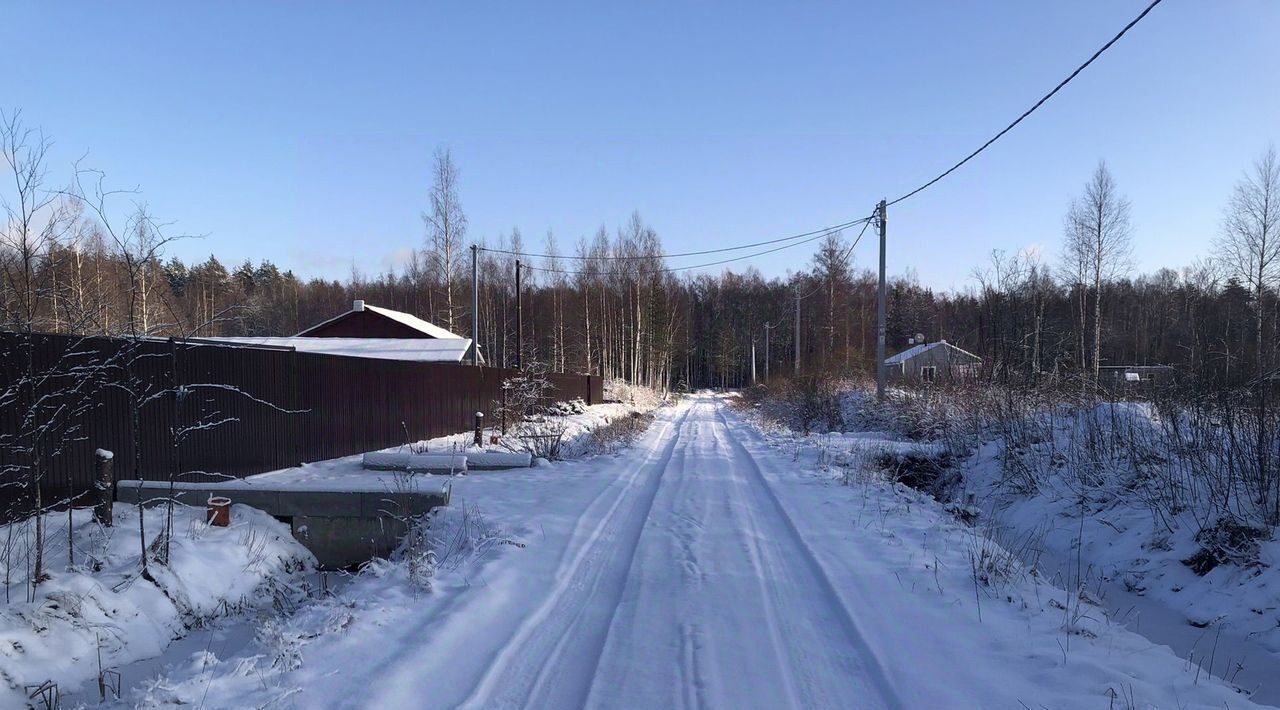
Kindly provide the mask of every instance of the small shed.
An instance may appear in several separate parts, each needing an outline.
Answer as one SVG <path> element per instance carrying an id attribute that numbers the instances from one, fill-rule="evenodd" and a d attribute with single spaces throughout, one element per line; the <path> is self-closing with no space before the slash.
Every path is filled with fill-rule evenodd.
<path id="1" fill-rule="evenodd" d="M 1136 390 L 1149 390 L 1175 384 L 1178 373 L 1175 367 L 1164 365 L 1114 365 L 1098 367 L 1100 385 L 1115 391 L 1120 392 Z"/>
<path id="2" fill-rule="evenodd" d="M 885 363 L 888 379 L 897 382 L 929 382 L 977 377 L 982 362 L 981 358 L 949 343 L 945 339 L 936 342 L 919 344 L 885 359 Z"/>

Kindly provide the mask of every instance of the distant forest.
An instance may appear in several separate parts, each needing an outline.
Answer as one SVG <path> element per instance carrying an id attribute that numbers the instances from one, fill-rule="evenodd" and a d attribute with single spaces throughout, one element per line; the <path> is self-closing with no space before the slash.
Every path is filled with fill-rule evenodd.
<path id="1" fill-rule="evenodd" d="M 989 376 L 1010 383 L 1091 371 L 1099 365 L 1164 364 L 1177 366 L 1206 385 L 1243 385 L 1271 373 L 1277 361 L 1280 271 L 1280 164 L 1273 149 L 1246 168 L 1224 205 L 1221 231 L 1204 236 L 1206 259 L 1187 268 L 1135 275 L 1130 266 L 1128 204 L 1104 164 L 1088 178 L 1077 198 L 1064 194 L 1065 223 L 1058 255 L 992 252 L 962 292 L 938 292 L 919 284 L 909 271 L 888 282 L 888 352 L 902 349 L 915 334 L 947 340 L 982 357 Z M 164 254 L 175 237 L 130 193 L 114 193 L 102 186 L 97 173 L 75 169 L 65 185 L 48 176 L 46 138 L 22 125 L 19 115 L 5 115 L 0 128 L 7 173 L 1 189 L 7 214 L 0 243 L 0 318 L 9 330 L 169 336 L 288 335 L 349 309 L 353 298 L 412 313 L 467 337 L 471 334 L 470 236 L 454 161 L 446 150 L 436 153 L 432 183 L 425 192 L 422 234 L 405 236 L 419 245 L 404 268 L 377 276 L 354 273 L 345 280 L 304 279 L 270 262 L 225 265 L 214 257 L 192 265 Z M 750 382 L 753 344 L 757 374 L 778 376 L 794 371 L 795 295 L 800 294 L 801 371 L 867 373 L 874 366 L 876 281 L 873 271 L 853 261 L 849 247 L 859 228 L 822 235 L 805 270 L 765 279 L 753 266 L 714 274 L 669 271 L 659 233 L 635 213 L 621 227 L 578 238 L 566 250 L 551 233 L 533 240 L 515 231 L 477 242 L 495 250 L 553 255 L 523 260 L 524 355 L 565 371 L 586 371 L 662 387 L 740 386 Z M 485 250 L 480 257 L 480 344 L 491 365 L 513 365 L 516 347 L 515 255 Z M 908 251 L 891 247 L 891 264 L 903 265 Z M 872 253 L 873 225 L 862 253 Z"/>

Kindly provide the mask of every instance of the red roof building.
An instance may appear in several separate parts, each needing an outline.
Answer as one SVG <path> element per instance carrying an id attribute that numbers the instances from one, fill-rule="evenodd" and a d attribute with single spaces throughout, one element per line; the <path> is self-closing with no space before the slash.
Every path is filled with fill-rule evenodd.
<path id="1" fill-rule="evenodd" d="M 462 339 L 458 335 L 407 313 L 365 304 L 364 300 L 355 300 L 350 311 L 299 332 L 295 337 L 332 338 L 394 338 L 417 339 Z"/>

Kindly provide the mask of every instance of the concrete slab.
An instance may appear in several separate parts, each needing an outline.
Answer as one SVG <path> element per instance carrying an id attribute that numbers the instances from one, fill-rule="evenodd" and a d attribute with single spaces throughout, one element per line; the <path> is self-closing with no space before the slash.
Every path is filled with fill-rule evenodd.
<path id="1" fill-rule="evenodd" d="M 322 569 L 339 569 L 356 565 L 374 557 L 388 555 L 407 531 L 409 519 L 449 504 L 448 486 L 402 490 L 340 490 L 333 487 L 274 485 L 258 482 L 233 481 L 224 483 L 173 483 L 174 498 L 181 504 L 202 508 L 211 496 L 228 497 L 232 503 L 251 506 L 290 523 L 295 537 L 315 555 Z M 171 484 L 161 481 L 126 481 L 116 483 L 116 497 L 120 502 L 135 503 L 140 499 L 147 505 L 160 504 L 168 500 Z"/>

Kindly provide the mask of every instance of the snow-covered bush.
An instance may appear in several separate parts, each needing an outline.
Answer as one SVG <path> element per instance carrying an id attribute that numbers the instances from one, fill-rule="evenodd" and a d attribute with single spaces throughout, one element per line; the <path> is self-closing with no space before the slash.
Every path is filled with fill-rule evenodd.
<path id="1" fill-rule="evenodd" d="M 546 412 L 551 393 L 555 388 L 549 377 L 549 369 L 545 362 L 534 361 L 529 363 L 515 375 L 502 381 L 503 403 L 499 408 L 498 414 L 510 425 L 518 424 L 529 418 L 542 415 Z"/>
<path id="2" fill-rule="evenodd" d="M 547 406 L 545 410 L 546 414 L 550 416 L 568 416 L 576 414 L 586 413 L 588 405 L 581 398 L 575 398 L 574 400 L 568 401 L 561 401 L 555 402 Z"/>

